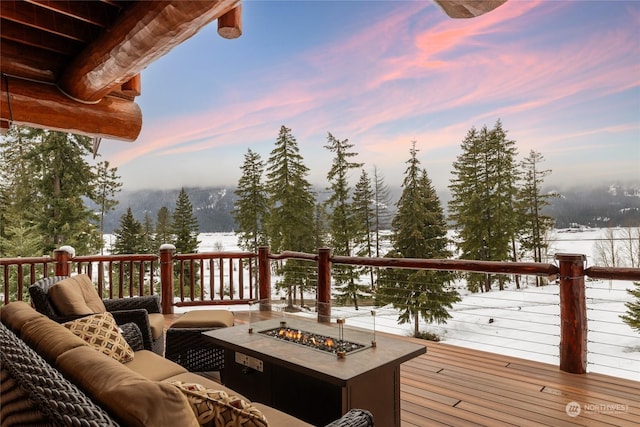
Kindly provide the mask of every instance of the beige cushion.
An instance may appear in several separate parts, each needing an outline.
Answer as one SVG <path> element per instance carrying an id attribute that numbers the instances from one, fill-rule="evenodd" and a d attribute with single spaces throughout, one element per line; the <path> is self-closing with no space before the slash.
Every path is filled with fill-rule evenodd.
<path id="1" fill-rule="evenodd" d="M 117 419 L 121 425 L 136 427 L 140 426 L 169 427 L 181 426 L 196 427 L 198 424 L 186 399 L 176 387 L 166 383 L 149 380 L 118 362 L 88 347 L 80 347 L 62 354 L 57 361 L 57 367 L 62 373 Z"/>
<path id="2" fill-rule="evenodd" d="M 0 318 L 2 323 L 15 333 L 19 333 L 24 323 L 35 318 L 46 317 L 34 309 L 27 303 L 23 301 L 15 301 L 5 305 L 0 308 Z"/>
<path id="3" fill-rule="evenodd" d="M 52 303 L 58 312 L 63 316 L 80 315 L 105 312 L 106 308 L 102 300 L 98 294 L 89 276 L 82 274 L 62 280 L 52 285 L 48 290 L 48 295 Z"/>
<path id="4" fill-rule="evenodd" d="M 170 328 L 195 328 L 218 327 L 228 327 L 234 325 L 234 317 L 233 313 L 227 310 L 192 310 L 184 314 L 171 324 Z"/>
<path id="5" fill-rule="evenodd" d="M 224 391 L 230 395 L 234 395 L 246 401 L 250 401 L 251 400 L 239 393 L 234 390 L 229 388 L 214 380 L 207 377 L 202 376 L 195 373 L 186 372 L 167 378 L 165 381 L 169 382 L 176 381 L 187 383 L 196 383 L 201 385 L 207 389 L 212 389 Z"/>
<path id="6" fill-rule="evenodd" d="M 165 321 L 163 314 L 159 313 L 150 313 L 148 315 L 152 336 L 152 338 L 155 340 L 162 336 L 164 331 L 164 327 Z"/>
<path id="7" fill-rule="evenodd" d="M 134 357 L 134 352 L 122 334 L 112 315 L 108 312 L 104 312 L 84 317 L 62 324 L 72 332 L 97 350 L 120 362 L 124 363 L 132 361 Z"/>
<path id="8" fill-rule="evenodd" d="M 221 390 L 207 389 L 203 386 L 197 383 L 186 383 L 178 381 L 171 381 L 170 383 L 177 387 L 186 396 L 197 419 L 200 425 L 210 427 L 227 426 L 232 427 L 268 427 L 267 420 L 261 412 L 248 402 L 236 396 L 232 396 Z"/>
<path id="9" fill-rule="evenodd" d="M 20 332 L 22 339 L 48 362 L 53 364 L 59 355 L 73 348 L 87 345 L 84 341 L 56 322 L 46 317 L 41 317 L 30 320 L 24 324 Z"/>
<path id="10" fill-rule="evenodd" d="M 125 366 L 137 373 L 148 379 L 157 381 L 166 379 L 173 376 L 187 372 L 185 368 L 151 351 L 145 350 L 136 351 L 133 360 L 125 364 Z"/>

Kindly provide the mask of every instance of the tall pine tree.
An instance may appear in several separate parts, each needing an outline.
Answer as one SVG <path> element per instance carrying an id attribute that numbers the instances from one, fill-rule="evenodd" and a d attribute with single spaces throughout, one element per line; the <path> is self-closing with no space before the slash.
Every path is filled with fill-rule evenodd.
<path id="1" fill-rule="evenodd" d="M 543 262 L 543 257 L 548 247 L 547 235 L 554 225 L 554 219 L 542 212 L 550 204 L 551 197 L 556 197 L 555 193 L 542 193 L 544 178 L 550 174 L 551 170 L 546 170 L 541 167 L 544 157 L 538 152 L 531 150 L 528 156 L 521 163 L 523 181 L 519 193 L 518 201 L 520 209 L 520 246 L 523 251 L 530 255 L 534 262 Z M 540 285 L 544 279 L 536 276 L 536 285 Z"/>
<path id="2" fill-rule="evenodd" d="M 170 229 L 174 239 L 173 242 L 178 253 L 196 253 L 200 242 L 197 240 L 199 232 L 198 222 L 193 212 L 193 207 L 184 188 L 181 189 L 176 202 L 176 207 L 173 213 Z"/>
<path id="3" fill-rule="evenodd" d="M 96 184 L 94 198 L 100 209 L 100 217 L 99 221 L 100 229 L 100 233 L 104 235 L 104 216 L 110 211 L 114 210 L 119 202 L 115 197 L 120 190 L 122 184 L 118 175 L 116 167 L 110 167 L 109 161 L 100 162 L 95 166 Z M 99 249 L 103 254 L 103 246 Z"/>
<path id="4" fill-rule="evenodd" d="M 237 225 L 238 242 L 240 247 L 248 251 L 257 252 L 259 246 L 265 245 L 267 241 L 265 226 L 268 210 L 268 194 L 262 182 L 264 164 L 258 154 L 249 149 L 244 158 L 244 162 L 241 167 L 242 173 L 235 191 L 237 198 L 232 213 Z"/>
<path id="5" fill-rule="evenodd" d="M 307 252 L 312 252 L 316 249 L 313 246 L 315 233 L 313 229 L 314 219 L 315 197 L 311 185 L 306 178 L 309 170 L 304 164 L 297 142 L 290 129 L 282 125 L 277 140 L 267 162 L 267 185 L 269 200 L 269 211 L 268 228 L 271 248 L 275 251 L 288 250 Z M 281 267 L 282 281 L 277 283 L 277 288 L 285 290 L 288 300 L 287 305 L 291 310 L 297 286 L 303 289 L 310 289 L 314 282 L 315 272 L 313 266 L 303 261 L 289 260 Z"/>
<path id="6" fill-rule="evenodd" d="M 374 226 L 375 222 L 374 199 L 374 195 L 370 178 L 364 169 L 363 169 L 354 190 L 352 208 L 353 209 L 355 242 L 357 249 L 356 255 L 360 256 L 373 257 L 375 253 L 376 247 L 373 237 L 375 234 Z M 358 270 L 361 273 L 368 273 L 370 282 L 368 287 L 372 290 L 374 289 L 376 280 L 374 267 L 365 267 Z"/>
<path id="7" fill-rule="evenodd" d="M 326 203 L 329 211 L 329 226 L 330 244 L 335 255 L 351 256 L 355 243 L 354 243 L 359 234 L 351 199 L 351 188 L 348 181 L 349 170 L 359 168 L 363 164 L 350 161 L 358 154 L 350 150 L 355 146 L 347 140 L 339 140 L 329 133 L 325 147 L 334 154 L 332 165 L 327 175 L 330 194 Z M 358 309 L 358 299 L 363 296 L 367 287 L 358 282 L 358 269 L 353 266 L 345 265 L 336 265 L 331 269 L 336 289 L 334 295 L 338 303 L 353 303 L 355 308 Z"/>
<path id="8" fill-rule="evenodd" d="M 392 221 L 393 233 L 393 249 L 387 257 L 435 259 L 449 258 L 451 254 L 448 248 L 447 227 L 440 201 L 426 171 L 420 168 L 415 142 L 413 142 L 403 184 L 403 191 L 397 206 L 397 212 Z M 414 322 L 414 336 L 419 336 L 419 318 L 429 322 L 445 323 L 450 316 L 447 310 L 456 302 L 460 300 L 458 293 L 450 286 L 454 276 L 451 272 L 440 271 L 392 269 L 384 271 L 379 279 L 376 296 L 378 304 L 391 304 L 400 311 L 398 323 Z"/>
<path id="9" fill-rule="evenodd" d="M 515 259 L 514 244 L 518 226 L 518 212 L 516 208 L 517 184 L 519 174 L 515 158 L 516 154 L 515 142 L 506 138 L 506 134 L 499 119 L 490 132 L 485 125 L 480 131 L 472 128 L 467 134 L 461 145 L 462 152 L 453 164 L 452 177 L 450 185 L 451 197 L 449 204 L 450 219 L 458 233 L 460 258 L 465 259 L 500 261 Z M 502 275 L 495 276 L 474 274 L 468 274 L 467 279 L 468 288 L 474 292 L 479 290 L 490 291 L 492 282 L 497 281 L 502 289 L 506 278 Z"/>

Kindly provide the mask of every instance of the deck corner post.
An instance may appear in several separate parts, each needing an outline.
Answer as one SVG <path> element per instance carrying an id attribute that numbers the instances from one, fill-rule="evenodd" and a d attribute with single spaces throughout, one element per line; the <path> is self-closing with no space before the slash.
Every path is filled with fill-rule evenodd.
<path id="1" fill-rule="evenodd" d="M 258 249 L 258 267 L 259 293 L 258 297 L 259 301 L 259 311 L 271 311 L 271 273 L 269 256 L 270 250 L 269 246 L 260 246 Z"/>
<path id="2" fill-rule="evenodd" d="M 161 293 L 161 306 L 162 314 L 173 314 L 174 312 L 173 298 L 174 292 L 173 256 L 176 250 L 175 246 L 171 244 L 162 244 L 159 249 L 160 257 L 160 271 Z"/>
<path id="3" fill-rule="evenodd" d="M 53 256 L 55 263 L 55 276 L 70 276 L 71 270 L 71 262 L 75 255 L 75 250 L 73 247 L 66 245 L 68 246 L 62 246 L 58 249 L 54 251 Z"/>
<path id="4" fill-rule="evenodd" d="M 330 263 L 331 252 L 331 248 L 319 248 L 318 251 L 317 274 L 318 278 L 317 301 L 317 318 L 318 322 L 330 323 L 331 319 L 331 261 Z"/>
<path id="5" fill-rule="evenodd" d="M 560 286 L 559 290 L 560 296 L 560 369 L 566 372 L 578 374 L 584 374 L 587 370 L 587 322 L 584 268 L 585 256 L 580 254 L 556 254 L 555 258 L 559 263 Z"/>

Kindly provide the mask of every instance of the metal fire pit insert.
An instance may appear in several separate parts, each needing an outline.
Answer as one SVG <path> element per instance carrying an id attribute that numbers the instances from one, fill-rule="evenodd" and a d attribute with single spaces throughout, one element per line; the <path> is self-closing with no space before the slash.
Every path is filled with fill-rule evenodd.
<path id="1" fill-rule="evenodd" d="M 259 333 L 276 339 L 304 346 L 309 348 L 327 353 L 332 353 L 342 357 L 349 353 L 351 353 L 371 347 L 367 345 L 342 339 L 342 340 L 332 337 L 312 332 L 291 328 L 284 326 L 260 331 Z"/>

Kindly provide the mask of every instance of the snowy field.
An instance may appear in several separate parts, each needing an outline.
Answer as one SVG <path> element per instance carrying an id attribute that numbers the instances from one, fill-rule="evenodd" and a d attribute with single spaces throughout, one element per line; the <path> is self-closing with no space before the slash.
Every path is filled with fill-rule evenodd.
<path id="1" fill-rule="evenodd" d="M 531 277 L 522 279 L 521 290 L 513 289 L 476 294 L 467 294 L 462 283 L 456 284 L 463 296 L 462 301 L 456 304 L 450 312 L 452 317 L 446 325 L 420 324 L 420 330 L 438 334 L 443 342 L 455 345 L 519 357 L 558 365 L 560 336 L 559 319 L 559 292 L 556 283 L 536 288 Z M 632 281 L 586 280 L 589 335 L 588 370 L 640 381 L 640 335 L 620 320 L 619 315 L 627 310 L 623 303 L 631 298 L 625 290 L 633 287 Z M 333 318 L 345 318 L 347 325 L 363 328 L 379 331 L 402 335 L 412 335 L 413 324 L 397 324 L 398 313 L 391 307 L 362 307 L 358 310 L 334 306 L 331 313 Z M 554 253 L 574 253 L 586 255 L 586 266 L 595 265 L 594 244 L 604 236 L 605 230 L 597 229 L 577 230 L 557 230 L 551 237 L 550 262 L 554 264 L 553 257 Z M 232 233 L 201 233 L 200 238 L 199 252 L 239 250 L 236 236 Z M 301 312 L 298 316 L 316 317 L 314 312 Z M 274 291 L 272 297 L 276 299 L 281 297 Z M 274 306 L 277 311 L 280 305 L 276 302 Z M 236 309 L 247 310 L 245 306 Z"/>

